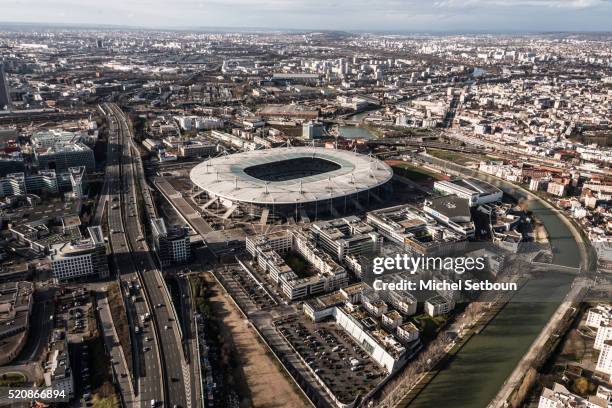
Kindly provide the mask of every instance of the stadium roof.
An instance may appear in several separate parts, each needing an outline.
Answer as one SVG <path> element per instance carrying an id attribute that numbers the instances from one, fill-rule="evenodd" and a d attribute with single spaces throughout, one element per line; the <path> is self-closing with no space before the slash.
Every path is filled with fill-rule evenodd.
<path id="1" fill-rule="evenodd" d="M 201 163 L 192 169 L 190 176 L 192 181 L 210 194 L 236 202 L 270 205 L 306 203 L 340 197 L 368 190 L 386 183 L 392 178 L 393 172 L 389 166 L 375 158 L 350 151 L 310 147 L 289 147 L 245 152 L 212 159 Z M 320 174 L 307 175 L 286 180 L 268 181 L 250 175 L 244 170 L 262 165 L 278 163 L 279 169 L 278 173 L 282 175 L 283 163 L 290 167 L 294 162 L 286 162 L 295 159 L 307 159 L 309 158 L 318 159 L 334 163 L 333 170 L 328 169 Z"/>

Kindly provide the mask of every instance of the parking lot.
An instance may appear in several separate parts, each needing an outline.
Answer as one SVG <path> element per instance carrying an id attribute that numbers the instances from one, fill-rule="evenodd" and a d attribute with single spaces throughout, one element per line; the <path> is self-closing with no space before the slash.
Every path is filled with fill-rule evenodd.
<path id="1" fill-rule="evenodd" d="M 313 371 L 318 376 L 340 401 L 347 403 L 351 402 L 357 396 L 366 394 L 376 386 L 386 375 L 386 371 L 371 359 L 367 353 L 346 333 L 333 322 L 325 322 L 315 323 L 301 319 L 297 315 L 273 321 L 276 329 L 293 348 Z"/>
<path id="2" fill-rule="evenodd" d="M 95 321 L 93 318 L 93 311 L 91 299 L 87 296 L 80 295 L 75 297 L 67 296 L 59 297 L 56 312 L 57 321 L 65 326 L 68 335 L 69 341 L 78 341 L 83 337 L 87 338 L 93 335 L 93 331 L 95 331 Z"/>
<path id="3" fill-rule="evenodd" d="M 219 271 L 219 274 L 232 292 L 233 297 L 248 305 L 260 310 L 268 309 L 277 305 L 264 288 L 259 285 L 247 272 L 238 265 L 232 265 Z"/>

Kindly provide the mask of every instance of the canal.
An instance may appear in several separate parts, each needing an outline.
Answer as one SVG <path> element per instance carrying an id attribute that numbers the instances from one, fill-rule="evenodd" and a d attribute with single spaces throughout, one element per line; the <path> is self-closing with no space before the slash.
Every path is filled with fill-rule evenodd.
<path id="1" fill-rule="evenodd" d="M 556 271 L 530 279 L 519 291 L 512 300 L 490 323 L 480 334 L 474 336 L 447 365 L 423 390 L 409 407 L 424 408 L 440 407 L 451 408 L 484 408 L 491 401 L 551 317 L 570 288 L 574 276 Z M 478 173 L 478 178 L 483 179 L 500 188 L 506 193 L 517 198 L 527 198 L 530 209 L 546 228 L 553 250 L 553 263 L 574 267 L 578 267 L 580 263 L 580 250 L 570 231 L 555 210 L 548 207 L 539 200 L 528 197 L 526 193 L 510 183 Z M 470 175 L 476 175 L 471 170 L 445 162 L 446 166 Z"/>

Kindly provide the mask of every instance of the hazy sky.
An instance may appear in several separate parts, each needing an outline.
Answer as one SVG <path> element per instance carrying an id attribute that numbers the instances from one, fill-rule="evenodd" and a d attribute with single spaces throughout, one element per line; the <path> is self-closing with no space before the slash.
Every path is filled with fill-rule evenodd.
<path id="1" fill-rule="evenodd" d="M 151 27 L 251 27 L 307 29 L 424 31 L 433 30 L 537 31 L 566 30 L 612 30 L 612 0 L 0 0 L 0 22 L 37 22 L 79 24 L 112 24 Z"/>

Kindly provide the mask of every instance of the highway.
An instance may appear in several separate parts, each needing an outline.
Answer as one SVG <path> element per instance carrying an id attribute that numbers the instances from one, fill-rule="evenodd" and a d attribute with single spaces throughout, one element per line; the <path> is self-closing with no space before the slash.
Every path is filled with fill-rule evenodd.
<path id="1" fill-rule="evenodd" d="M 123 192 L 122 171 L 124 136 L 118 121 L 112 114 L 110 108 L 106 105 L 105 110 L 109 115 L 110 133 L 105 182 L 106 186 L 102 192 L 108 194 L 104 201 L 108 203 L 108 212 L 109 238 L 121 291 L 125 296 L 128 285 L 135 283 L 142 287 L 128 242 L 128 238 L 125 232 L 123 208 L 127 205 L 126 200 L 129 200 Z M 163 397 L 163 377 L 161 372 L 160 355 L 157 339 L 153 324 L 140 324 L 139 333 L 134 332 L 141 316 L 151 312 L 149 305 L 142 299 L 134 302 L 128 297 L 125 302 L 130 331 L 133 361 L 133 375 L 135 379 L 135 391 L 141 406 L 150 406 L 151 400 L 161 401 Z M 147 352 L 143 352 L 145 347 L 151 348 Z M 153 339 L 147 342 L 147 338 Z"/>
<path id="2" fill-rule="evenodd" d="M 144 179 L 144 174 L 137 149 L 133 145 L 129 126 L 123 113 L 116 105 L 108 104 L 118 128 L 122 154 L 121 159 L 121 189 L 123 197 L 119 206 L 123 219 L 124 232 L 112 234 L 124 237 L 134 269 L 141 280 L 143 293 L 146 302 L 136 302 L 137 306 L 150 305 L 153 320 L 151 333 L 139 336 L 149 336 L 158 341 L 160 367 L 155 371 L 161 386 L 153 398 L 164 403 L 165 407 L 187 407 L 192 405 L 191 391 L 192 387 L 188 367 L 183 354 L 181 329 L 176 319 L 176 314 L 161 272 L 157 267 L 145 238 L 145 232 L 139 218 L 146 213 L 138 207 L 144 203 L 147 217 L 155 216 L 155 210 Z M 145 360 L 154 354 L 154 349 L 145 353 Z M 110 191 L 116 191 L 112 187 Z"/>

